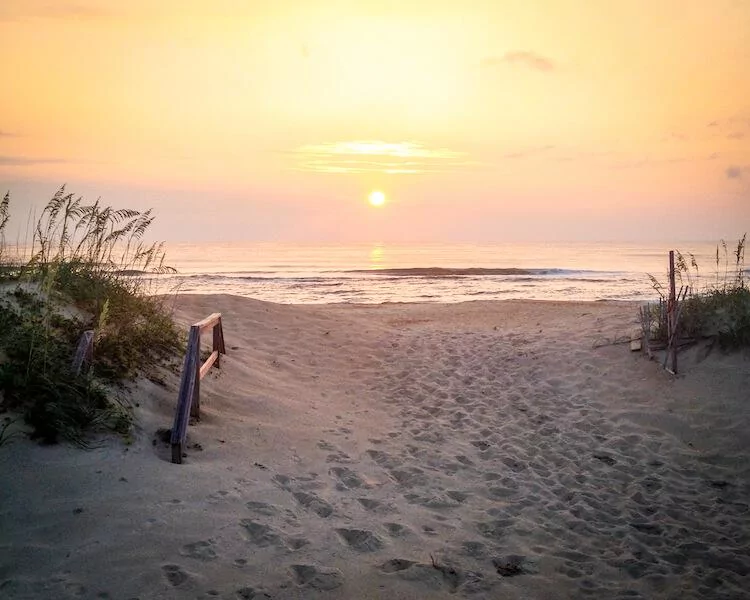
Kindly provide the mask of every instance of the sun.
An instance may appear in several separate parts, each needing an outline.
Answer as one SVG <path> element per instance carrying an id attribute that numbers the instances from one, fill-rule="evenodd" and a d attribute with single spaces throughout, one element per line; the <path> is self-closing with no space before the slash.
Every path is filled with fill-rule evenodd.
<path id="1" fill-rule="evenodd" d="M 374 190 L 368 195 L 368 200 L 371 205 L 375 207 L 379 207 L 385 204 L 386 200 L 386 196 L 382 191 Z"/>

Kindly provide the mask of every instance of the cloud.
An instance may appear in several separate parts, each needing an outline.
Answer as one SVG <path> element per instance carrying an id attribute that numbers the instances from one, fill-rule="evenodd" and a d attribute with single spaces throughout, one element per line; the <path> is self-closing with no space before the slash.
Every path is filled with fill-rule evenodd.
<path id="1" fill-rule="evenodd" d="M 734 116 L 727 118 L 714 120 L 707 124 L 707 127 L 717 129 L 722 132 L 729 132 L 727 137 L 734 139 L 740 139 L 745 133 L 750 133 L 750 117 L 746 116 Z"/>
<path id="2" fill-rule="evenodd" d="M 675 132 L 670 132 L 660 140 L 663 142 L 683 142 L 689 139 L 687 135 L 681 133 Z"/>
<path id="3" fill-rule="evenodd" d="M 659 158 L 649 158 L 651 157 L 637 158 L 616 162 L 608 166 L 612 169 L 627 169 L 657 167 L 663 165 L 708 161 L 717 159 L 719 155 L 716 152 L 711 154 L 700 156 L 679 156 Z"/>
<path id="4" fill-rule="evenodd" d="M 506 159 L 516 159 L 525 158 L 536 155 L 546 152 L 555 148 L 555 146 L 551 145 L 545 145 L 547 146 L 542 146 L 530 148 L 529 149 L 510 152 L 504 154 L 499 158 Z"/>
<path id="5" fill-rule="evenodd" d="M 112 12 L 100 6 L 90 4 L 73 2 L 60 2 L 56 3 L 34 0 L 25 0 L 14 2 L 12 0 L 0 9 L 0 21 L 11 21 L 29 19 L 97 19 L 111 16 Z"/>
<path id="6" fill-rule="evenodd" d="M 743 132 L 737 131 L 731 133 L 727 135 L 727 139 L 731 139 L 740 140 L 745 138 L 745 133 Z"/>
<path id="7" fill-rule="evenodd" d="M 43 164 L 57 164 L 70 162 L 68 160 L 55 158 L 33 158 L 17 156 L 0 156 L 0 167 L 5 166 L 27 166 Z"/>
<path id="8" fill-rule="evenodd" d="M 300 171 L 330 173 L 361 173 L 376 172 L 390 174 L 415 174 L 429 172 L 444 172 L 464 169 L 476 165 L 467 159 L 466 153 L 454 151 L 446 148 L 431 148 L 421 142 L 387 142 L 379 140 L 355 140 L 304 145 L 293 151 L 298 160 L 295 169 Z"/>
<path id="9" fill-rule="evenodd" d="M 725 172 L 728 179 L 738 179 L 742 178 L 744 169 L 738 166 L 728 166 Z"/>
<path id="10" fill-rule="evenodd" d="M 529 51 L 513 51 L 504 54 L 502 57 L 493 56 L 482 59 L 481 64 L 484 67 L 493 67 L 507 65 L 524 67 L 543 72 L 551 72 L 556 71 L 557 67 L 554 61 L 537 53 Z"/>

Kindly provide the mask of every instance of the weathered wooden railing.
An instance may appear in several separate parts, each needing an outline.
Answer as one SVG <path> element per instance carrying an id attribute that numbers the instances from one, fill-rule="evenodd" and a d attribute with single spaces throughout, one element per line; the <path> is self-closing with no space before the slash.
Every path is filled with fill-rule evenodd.
<path id="1" fill-rule="evenodd" d="M 190 327 L 186 353 L 183 366 L 177 406 L 171 436 L 172 462 L 178 464 L 182 462 L 188 425 L 191 416 L 196 419 L 200 419 L 200 381 L 214 364 L 219 368 L 220 360 L 220 354 L 226 354 L 220 313 L 215 313 Z M 200 359 L 200 341 L 201 333 L 209 328 L 213 330 L 212 353 L 202 365 Z"/>

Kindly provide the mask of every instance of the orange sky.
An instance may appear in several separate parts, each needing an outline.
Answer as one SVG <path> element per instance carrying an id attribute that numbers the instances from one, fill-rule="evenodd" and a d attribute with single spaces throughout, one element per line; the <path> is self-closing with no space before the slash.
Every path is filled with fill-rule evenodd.
<path id="1" fill-rule="evenodd" d="M 750 227 L 750 0 L 509 1 L 501 0 L 440 1 L 345 0 L 60 2 L 45 0 L 3 0 L 0 6 L 0 190 L 10 189 L 17 214 L 46 199 L 65 181 L 71 190 L 118 206 L 155 207 L 157 236 L 167 239 L 410 241 L 733 239 Z M 383 190 L 389 199 L 380 209 L 366 204 L 369 191 Z"/>

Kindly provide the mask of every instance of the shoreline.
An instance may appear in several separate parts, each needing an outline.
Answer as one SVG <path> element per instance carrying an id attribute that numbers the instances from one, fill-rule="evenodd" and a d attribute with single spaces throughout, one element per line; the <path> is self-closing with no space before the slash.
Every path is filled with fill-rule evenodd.
<path id="1" fill-rule="evenodd" d="M 572 299 L 503 298 L 497 299 L 468 299 L 452 301 L 429 300 L 409 301 L 387 301 L 376 303 L 338 301 L 340 302 L 284 302 L 261 299 L 257 297 L 227 292 L 209 292 L 192 291 L 188 292 L 158 293 L 151 294 L 152 297 L 171 298 L 177 301 L 181 298 L 203 298 L 207 297 L 216 298 L 226 297 L 252 301 L 271 305 L 301 307 L 363 307 L 376 308 L 382 306 L 454 306 L 468 304 L 476 304 L 530 303 L 572 305 L 578 304 L 585 305 L 626 305 L 636 307 L 656 300 L 637 300 L 603 299 L 590 300 Z"/>
<path id="2" fill-rule="evenodd" d="M 685 360 L 686 374 L 674 379 L 623 346 L 595 344 L 627 335 L 638 323 L 636 301 L 478 300 L 459 303 L 279 304 L 230 295 L 181 294 L 174 299 L 178 322 L 188 324 L 221 311 L 228 354 L 201 386 L 202 422 L 189 428 L 186 464 L 173 466 L 155 430 L 171 426 L 178 384 L 176 375 L 163 372 L 161 382 L 142 380 L 133 391 L 138 425 L 130 445 L 111 437 L 89 453 L 65 446 L 41 447 L 22 439 L 0 448 L 0 471 L 7 474 L 0 495 L 0 588 L 7 599 L 75 597 L 202 598 L 453 598 L 672 598 L 710 598 L 742 593 L 750 580 L 748 508 L 750 409 L 745 399 L 750 373 L 744 356 L 712 355 L 701 362 Z"/>

